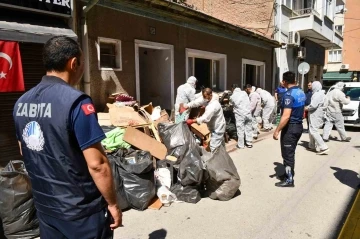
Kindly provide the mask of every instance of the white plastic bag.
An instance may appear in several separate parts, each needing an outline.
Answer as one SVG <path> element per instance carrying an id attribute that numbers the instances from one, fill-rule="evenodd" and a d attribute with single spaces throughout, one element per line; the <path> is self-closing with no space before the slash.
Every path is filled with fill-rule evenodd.
<path id="1" fill-rule="evenodd" d="M 164 206 L 170 206 L 171 203 L 177 200 L 177 198 L 175 194 L 170 191 L 168 187 L 164 186 L 160 186 L 157 191 L 157 195 L 161 202 Z"/>
<path id="2" fill-rule="evenodd" d="M 161 116 L 161 108 L 160 106 L 156 106 L 155 109 L 154 107 L 151 115 L 151 120 L 155 121 L 156 120 L 160 118 Z"/>
<path id="3" fill-rule="evenodd" d="M 169 188 L 171 187 L 171 174 L 169 169 L 167 168 L 160 168 L 156 169 L 154 174 L 155 174 L 156 183 L 157 187 L 165 186 Z"/>

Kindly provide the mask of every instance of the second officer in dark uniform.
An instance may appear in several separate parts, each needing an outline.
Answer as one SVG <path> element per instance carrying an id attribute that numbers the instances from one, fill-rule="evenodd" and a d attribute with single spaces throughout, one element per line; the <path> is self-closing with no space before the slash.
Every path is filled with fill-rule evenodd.
<path id="1" fill-rule="evenodd" d="M 296 148 L 303 131 L 303 127 L 302 123 L 304 111 L 304 107 L 306 99 L 305 93 L 297 86 L 296 87 L 295 74 L 289 71 L 283 74 L 283 84 L 288 90 L 284 95 L 282 99 L 281 108 L 282 115 L 280 121 L 280 122 L 273 135 L 273 139 L 278 140 L 281 131 L 281 136 L 280 140 L 281 144 L 281 151 L 284 165 L 285 169 L 285 174 L 282 181 L 275 184 L 275 186 L 282 187 L 294 187 L 294 180 L 295 152 Z"/>

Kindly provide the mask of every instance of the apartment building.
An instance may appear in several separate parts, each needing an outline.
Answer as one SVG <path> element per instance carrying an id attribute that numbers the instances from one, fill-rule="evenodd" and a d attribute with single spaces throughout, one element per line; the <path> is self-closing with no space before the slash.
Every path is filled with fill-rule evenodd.
<path id="1" fill-rule="evenodd" d="M 280 80 L 283 73 L 290 70 L 296 72 L 299 64 L 304 61 L 310 64 L 310 72 L 305 75 L 305 82 L 298 82 L 303 88 L 307 81 L 321 78 L 325 61 L 324 55 L 326 49 L 341 49 L 343 44 L 343 37 L 335 29 L 335 23 L 336 9 L 345 4 L 344 0 L 276 0 L 272 1 L 260 0 L 249 1 L 231 0 L 210 1 L 202 0 L 187 0 L 186 2 L 191 4 L 199 10 L 233 24 L 242 26 L 252 31 L 273 39 L 281 43 L 282 47 L 275 49 L 275 63 L 273 87 L 274 89 Z M 298 79 L 302 79 L 299 74 Z"/>
<path id="2" fill-rule="evenodd" d="M 360 7 L 360 1 L 356 0 L 347 0 L 345 5 L 337 6 L 335 18 L 335 32 L 344 37 L 344 45 L 342 49 L 336 49 L 336 48 L 327 50 L 325 56 L 325 62 L 323 80 L 324 85 L 327 89 L 329 87 L 338 81 L 348 82 L 353 81 L 359 81 L 360 73 L 360 19 L 359 15 Z"/>
<path id="3" fill-rule="evenodd" d="M 298 65 L 302 62 L 307 62 L 310 66 L 310 70 L 305 76 L 304 82 L 301 82 L 301 78 L 298 74 L 299 85 L 304 88 L 308 81 L 321 79 L 325 62 L 325 49 L 341 49 L 343 45 L 343 39 L 342 35 L 335 31 L 335 23 L 336 9 L 346 3 L 342 0 L 281 0 L 277 1 L 278 6 L 278 10 L 275 17 L 275 24 L 276 32 L 274 37 L 284 46 L 276 50 L 276 58 L 279 68 L 278 70 L 280 77 L 284 71 L 290 70 L 297 72 Z"/>

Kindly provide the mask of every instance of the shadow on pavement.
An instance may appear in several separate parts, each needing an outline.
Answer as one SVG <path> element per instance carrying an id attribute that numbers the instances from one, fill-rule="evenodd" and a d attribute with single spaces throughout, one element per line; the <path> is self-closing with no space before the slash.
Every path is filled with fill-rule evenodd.
<path id="1" fill-rule="evenodd" d="M 343 169 L 336 167 L 329 167 L 334 170 L 335 170 L 334 175 L 340 182 L 356 190 L 354 192 L 350 197 L 343 214 L 342 218 L 339 218 L 338 224 L 337 225 L 334 229 L 334 234 L 333 232 L 334 237 L 330 238 L 336 239 L 339 235 L 344 224 L 353 204 L 357 194 L 360 181 L 358 177 L 358 173 L 355 172 L 351 170 Z"/>
<path id="2" fill-rule="evenodd" d="M 165 239 L 167 234 L 167 231 L 164 229 L 158 229 L 160 230 L 153 231 L 153 232 L 149 234 L 149 239 Z"/>
<path id="3" fill-rule="evenodd" d="M 285 173 L 285 169 L 283 165 L 284 164 L 282 164 L 278 162 L 274 162 L 273 164 L 275 165 L 274 172 L 275 170 L 275 174 L 269 175 L 270 178 L 279 177 L 284 175 Z"/>
<path id="4" fill-rule="evenodd" d="M 309 142 L 307 141 L 301 140 L 301 142 L 297 144 L 300 146 L 304 147 L 306 150 L 309 146 Z"/>
<path id="5" fill-rule="evenodd" d="M 337 172 L 334 173 L 334 176 L 342 183 L 354 189 L 358 189 L 359 183 L 360 183 L 360 179 L 358 177 L 358 173 L 355 172 L 351 170 L 343 169 L 335 167 L 329 167 Z"/>

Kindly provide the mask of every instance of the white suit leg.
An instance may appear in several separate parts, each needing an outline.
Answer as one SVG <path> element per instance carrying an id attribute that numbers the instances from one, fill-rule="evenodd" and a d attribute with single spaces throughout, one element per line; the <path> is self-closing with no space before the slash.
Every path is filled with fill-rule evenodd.
<path id="1" fill-rule="evenodd" d="M 245 136 L 246 142 L 248 145 L 252 145 L 253 136 L 252 121 L 252 117 L 250 116 L 246 116 L 245 123 Z"/>
<path id="2" fill-rule="evenodd" d="M 328 149 L 328 147 L 325 143 L 319 132 L 318 128 L 313 126 L 310 122 L 309 130 L 310 138 L 312 138 L 314 143 L 315 148 L 317 146 L 322 150 Z M 311 147 L 310 144 L 309 147 Z"/>
<path id="3" fill-rule="evenodd" d="M 245 138 L 245 116 L 241 115 L 235 114 L 236 124 L 238 140 L 238 147 L 242 148 L 245 147 L 244 136 Z"/>
<path id="4" fill-rule="evenodd" d="M 342 114 L 341 113 L 337 113 L 335 119 L 335 126 L 342 140 L 345 140 L 347 137 L 344 124 L 344 118 Z"/>
<path id="5" fill-rule="evenodd" d="M 211 135 L 210 144 L 209 146 L 212 153 L 213 153 L 223 144 L 224 140 L 224 133 L 218 133 L 212 132 Z"/>
<path id="6" fill-rule="evenodd" d="M 266 129 L 270 129 L 272 128 L 272 124 L 270 124 L 269 120 L 274 108 L 272 107 L 274 106 L 267 106 L 267 105 L 263 108 L 263 112 L 262 117 L 264 126 L 262 126 Z"/>
<path id="7" fill-rule="evenodd" d="M 328 140 L 333 126 L 333 122 L 327 117 L 326 116 L 325 125 L 323 131 L 323 138 L 324 140 Z"/>

